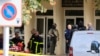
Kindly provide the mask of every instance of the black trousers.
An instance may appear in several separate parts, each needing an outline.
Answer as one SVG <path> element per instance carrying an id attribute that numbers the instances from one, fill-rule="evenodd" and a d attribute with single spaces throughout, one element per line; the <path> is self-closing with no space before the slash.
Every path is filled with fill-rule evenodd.
<path id="1" fill-rule="evenodd" d="M 66 53 L 69 53 L 70 41 L 67 43 L 66 44 Z"/>
<path id="2" fill-rule="evenodd" d="M 52 37 L 50 40 L 50 53 L 51 55 L 54 54 L 55 49 L 57 40 L 56 41 L 56 37 Z"/>

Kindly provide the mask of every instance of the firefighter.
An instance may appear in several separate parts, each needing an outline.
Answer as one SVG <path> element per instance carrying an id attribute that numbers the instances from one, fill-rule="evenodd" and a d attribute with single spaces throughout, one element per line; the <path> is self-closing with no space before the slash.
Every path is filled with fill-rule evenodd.
<path id="1" fill-rule="evenodd" d="M 23 41 L 20 37 L 18 32 L 16 32 L 15 35 L 15 37 L 10 40 L 10 48 L 15 48 L 16 51 L 24 51 L 24 48 L 25 46 Z"/>
<path id="2" fill-rule="evenodd" d="M 29 47 L 27 47 L 30 53 L 37 54 L 42 54 L 43 44 L 43 40 L 41 36 L 40 38 L 38 31 L 35 31 L 34 35 L 33 33 L 32 36 L 29 41 L 28 46 Z"/>

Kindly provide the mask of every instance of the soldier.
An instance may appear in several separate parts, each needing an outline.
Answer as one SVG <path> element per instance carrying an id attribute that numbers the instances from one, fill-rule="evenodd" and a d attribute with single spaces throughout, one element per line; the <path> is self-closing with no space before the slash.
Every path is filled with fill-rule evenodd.
<path id="1" fill-rule="evenodd" d="M 57 40 L 59 40 L 59 34 L 57 29 L 56 28 L 57 25 L 55 23 L 51 26 L 53 27 L 49 30 L 50 40 L 50 54 L 52 55 L 56 54 L 54 53 L 55 49 Z"/>

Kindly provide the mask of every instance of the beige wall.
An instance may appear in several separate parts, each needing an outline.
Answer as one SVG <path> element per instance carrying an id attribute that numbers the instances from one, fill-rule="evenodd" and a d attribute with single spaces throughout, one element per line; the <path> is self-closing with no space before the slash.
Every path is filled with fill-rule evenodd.
<path id="1" fill-rule="evenodd" d="M 54 13 L 53 12 L 54 16 L 53 14 L 54 20 L 54 21 L 57 25 L 57 28 L 59 32 L 59 41 L 57 41 L 57 44 L 55 52 L 56 54 L 61 55 L 65 53 L 64 50 L 65 49 L 64 42 L 65 44 L 64 39 L 64 10 L 61 6 L 61 0 L 54 0 L 56 1 L 56 5 L 53 7 Z"/>
<path id="2" fill-rule="evenodd" d="M 49 4 L 51 3 L 47 2 L 42 1 L 42 5 L 46 8 L 49 9 L 53 9 L 53 7 Z"/>
<path id="3" fill-rule="evenodd" d="M 4 33 L 3 32 L 3 28 L 1 26 L 0 28 L 0 34 Z"/>
<path id="4" fill-rule="evenodd" d="M 90 21 L 92 23 L 95 28 L 95 22 L 94 24 L 95 18 L 94 19 L 95 15 L 95 9 L 93 0 L 84 0 L 84 24 L 87 25 Z"/>
<path id="5" fill-rule="evenodd" d="M 28 48 L 26 48 L 29 40 L 31 36 L 31 30 L 34 28 L 36 28 L 36 17 L 35 19 L 36 15 L 35 13 L 32 13 L 32 20 L 31 18 L 29 22 L 30 22 L 27 26 L 26 24 L 24 28 L 26 29 L 24 30 L 25 34 L 24 33 L 25 38 L 24 36 L 25 43 L 26 47 L 25 45 L 25 50 Z"/>

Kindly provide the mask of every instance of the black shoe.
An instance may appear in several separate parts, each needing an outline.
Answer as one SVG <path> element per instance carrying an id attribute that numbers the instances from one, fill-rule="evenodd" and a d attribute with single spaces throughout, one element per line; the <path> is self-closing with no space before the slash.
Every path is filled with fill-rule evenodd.
<path id="1" fill-rule="evenodd" d="M 54 55 L 56 55 L 55 52 Z"/>

